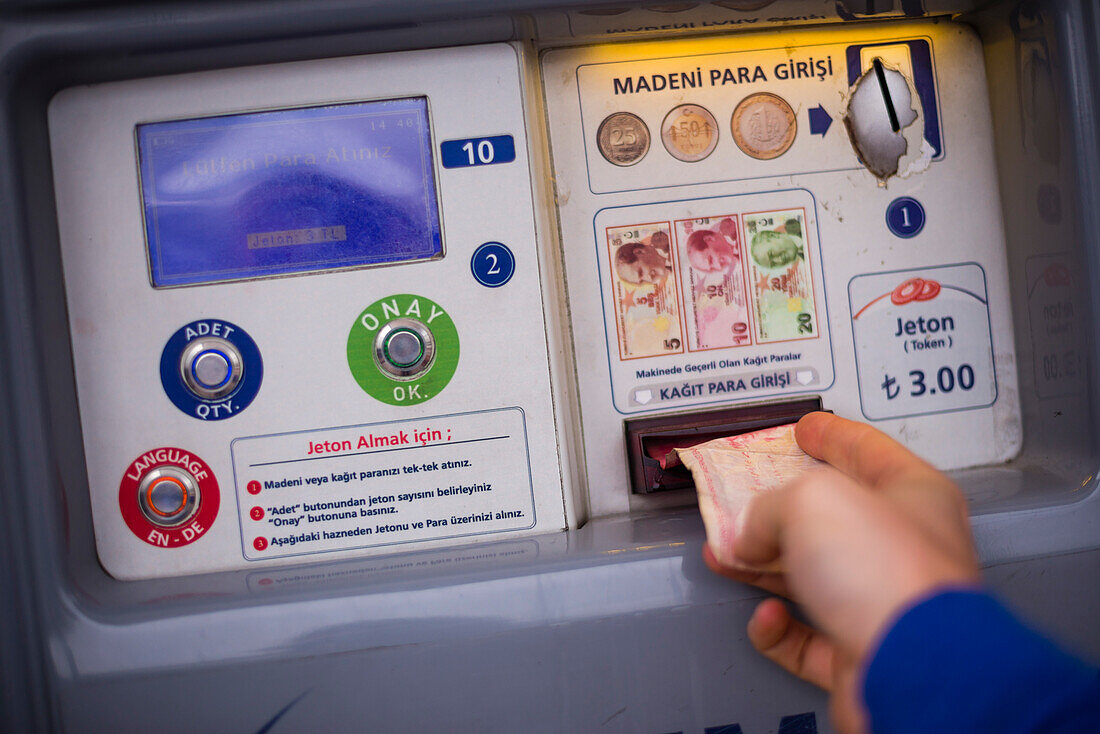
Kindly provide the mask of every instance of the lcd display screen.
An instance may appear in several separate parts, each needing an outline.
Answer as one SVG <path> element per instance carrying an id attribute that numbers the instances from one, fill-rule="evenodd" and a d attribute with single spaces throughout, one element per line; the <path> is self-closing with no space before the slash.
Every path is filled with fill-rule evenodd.
<path id="1" fill-rule="evenodd" d="M 443 249 L 426 98 L 416 97 L 139 124 L 136 133 L 150 270 L 153 287 L 168 287 L 442 258 Z"/>

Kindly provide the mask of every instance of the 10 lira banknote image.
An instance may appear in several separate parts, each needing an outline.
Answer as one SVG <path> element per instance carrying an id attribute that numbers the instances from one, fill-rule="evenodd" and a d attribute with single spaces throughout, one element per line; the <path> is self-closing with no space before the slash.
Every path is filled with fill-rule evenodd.
<path id="1" fill-rule="evenodd" d="M 748 299 L 746 293 L 742 263 L 743 255 L 737 214 L 675 221 L 675 228 L 684 292 L 686 327 L 689 351 L 697 351 L 746 345 L 752 342 Z"/>

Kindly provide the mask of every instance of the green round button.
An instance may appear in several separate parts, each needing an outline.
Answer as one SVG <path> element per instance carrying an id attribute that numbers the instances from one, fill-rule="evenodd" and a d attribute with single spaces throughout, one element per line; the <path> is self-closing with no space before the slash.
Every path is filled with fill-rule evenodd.
<path id="1" fill-rule="evenodd" d="M 456 326 L 445 310 L 429 299 L 411 294 L 400 294 L 385 297 L 373 303 L 360 313 L 350 331 L 347 344 L 347 359 L 353 377 L 365 392 L 381 402 L 393 405 L 413 405 L 421 403 L 433 397 L 446 387 L 455 372 L 459 356 L 459 340 Z M 435 354 L 428 369 L 411 379 L 399 380 L 381 370 L 375 358 L 374 348 L 379 329 L 394 319 L 412 319 L 424 325 L 434 338 Z"/>
<path id="2" fill-rule="evenodd" d="M 398 367 L 410 367 L 420 361 L 425 352 L 424 345 L 419 335 L 411 329 L 400 327 L 387 336 L 383 345 L 385 357 L 390 363 Z"/>

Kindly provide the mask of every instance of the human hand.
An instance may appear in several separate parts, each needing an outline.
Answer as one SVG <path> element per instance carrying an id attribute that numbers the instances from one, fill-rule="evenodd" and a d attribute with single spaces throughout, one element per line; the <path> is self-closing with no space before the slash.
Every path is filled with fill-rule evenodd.
<path id="1" fill-rule="evenodd" d="M 706 563 L 716 572 L 787 597 L 801 604 L 817 630 L 793 618 L 782 603 L 773 598 L 759 604 L 748 624 L 748 636 L 758 650 L 781 667 L 831 692 L 830 711 L 834 726 L 841 732 L 865 732 L 866 722 L 861 703 L 860 672 L 889 624 L 914 602 L 937 588 L 977 584 L 979 575 L 965 501 L 958 487 L 946 476 L 876 429 L 826 413 L 811 413 L 798 422 L 794 436 L 804 451 L 832 466 L 807 474 L 785 488 L 756 496 L 739 517 L 733 552 L 738 562 L 751 567 L 781 561 L 784 574 L 757 573 L 721 566 L 708 549 L 703 550 Z"/>

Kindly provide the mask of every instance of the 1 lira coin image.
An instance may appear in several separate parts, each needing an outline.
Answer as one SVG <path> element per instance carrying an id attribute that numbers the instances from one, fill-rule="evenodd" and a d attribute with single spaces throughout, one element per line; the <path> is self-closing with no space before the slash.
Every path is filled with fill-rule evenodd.
<path id="1" fill-rule="evenodd" d="M 749 95 L 738 104 L 734 111 L 731 122 L 731 132 L 738 147 L 748 155 L 761 160 L 773 159 L 785 153 L 793 144 L 797 130 L 796 117 L 792 107 L 782 98 L 772 93 L 762 92 Z"/>

